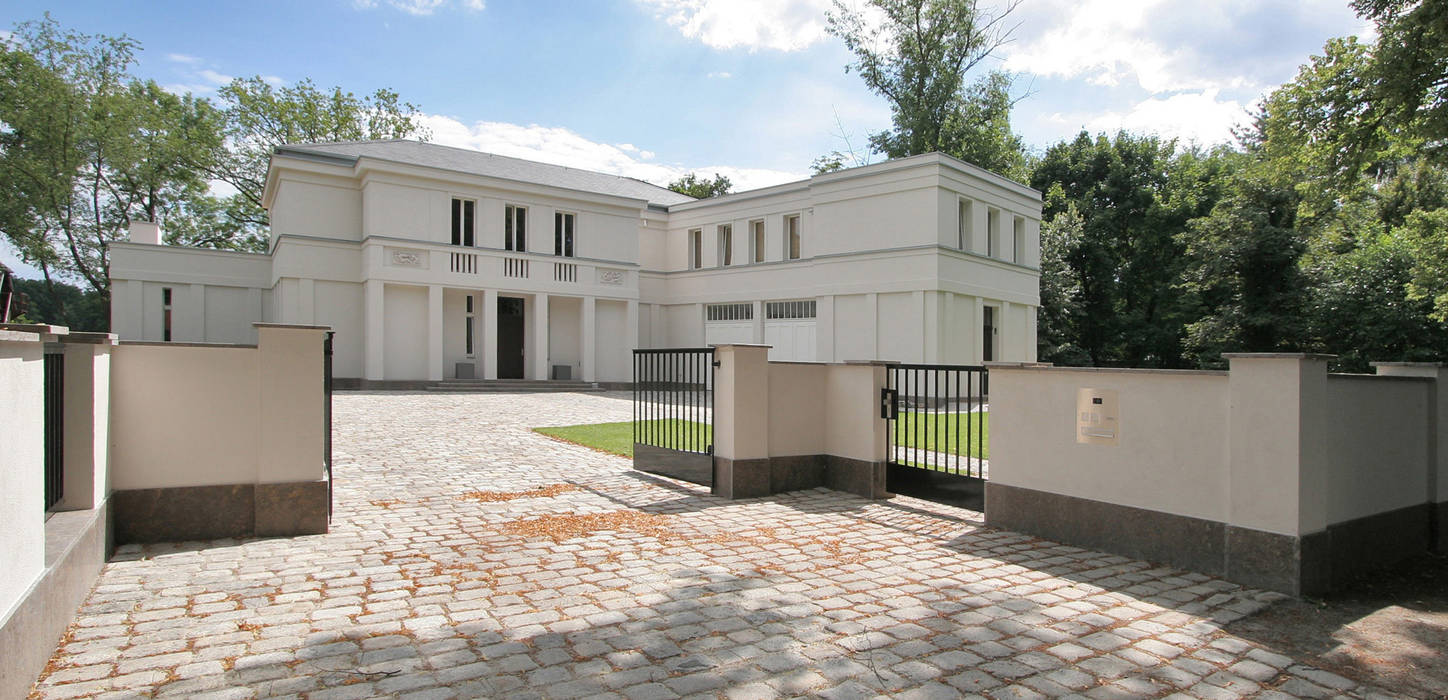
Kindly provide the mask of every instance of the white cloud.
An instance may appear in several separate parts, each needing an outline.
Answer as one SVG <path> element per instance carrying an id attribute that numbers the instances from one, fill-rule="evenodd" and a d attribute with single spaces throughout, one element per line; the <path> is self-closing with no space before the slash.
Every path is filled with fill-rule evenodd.
<path id="1" fill-rule="evenodd" d="M 209 69 L 201 69 L 197 74 L 204 79 L 218 86 L 229 84 L 234 79 L 233 76 L 228 75 Z"/>
<path id="2" fill-rule="evenodd" d="M 684 36 L 699 40 L 710 47 L 722 49 L 744 48 L 750 51 L 769 49 L 789 52 L 803 49 L 825 38 L 825 12 L 831 7 L 830 0 L 636 0 L 680 31 Z"/>
<path id="3" fill-rule="evenodd" d="M 1232 127 L 1247 120 L 1246 106 L 1235 100 L 1219 99 L 1218 89 L 1209 89 L 1194 93 L 1184 93 L 1162 98 L 1150 98 L 1138 103 L 1125 113 L 1110 112 L 1094 117 L 1083 125 L 1088 131 L 1112 133 L 1122 129 L 1134 132 L 1156 133 L 1164 137 L 1175 137 L 1184 142 L 1194 142 L 1203 146 L 1231 142 L 1233 138 L 1231 131 Z M 1065 117 L 1056 116 L 1052 118 L 1064 123 Z"/>
<path id="4" fill-rule="evenodd" d="M 807 178 L 808 173 L 722 165 L 691 166 L 645 162 L 655 156 L 651 151 L 624 148 L 633 144 L 614 145 L 592 141 L 566 128 L 481 121 L 469 125 L 451 117 L 439 115 L 423 115 L 420 120 L 423 126 L 430 130 L 435 143 L 635 178 L 659 185 L 665 185 L 689 172 L 697 172 L 710 178 L 717 172 L 730 178 L 738 192 Z"/>
<path id="5" fill-rule="evenodd" d="M 1060 19 L 1039 36 L 1007 46 L 1005 67 L 1010 70 L 1070 79 L 1083 78 L 1096 85 L 1115 86 L 1126 80 L 1134 80 L 1150 92 L 1208 87 L 1178 69 L 1175 54 L 1149 38 L 1148 13 L 1161 4 L 1161 0 L 1143 0 L 1127 3 L 1110 0 L 1087 0 L 1077 3 L 1058 3 L 1053 14 Z"/>
<path id="6" fill-rule="evenodd" d="M 731 73 L 726 71 L 717 71 L 715 72 L 711 72 L 707 74 L 707 77 L 711 79 L 729 79 L 733 77 Z"/>
<path id="7" fill-rule="evenodd" d="M 436 11 L 450 4 L 450 0 L 385 0 L 385 5 L 414 16 L 430 16 Z M 486 6 L 485 0 L 457 0 L 457 5 L 466 10 L 475 12 L 484 10 Z M 352 4 L 355 10 L 371 10 L 379 6 L 379 0 L 353 0 Z"/>
<path id="8" fill-rule="evenodd" d="M 185 54 L 175 53 L 168 53 L 166 56 L 167 60 L 178 63 L 193 65 L 199 63 L 200 59 L 197 57 Z"/>

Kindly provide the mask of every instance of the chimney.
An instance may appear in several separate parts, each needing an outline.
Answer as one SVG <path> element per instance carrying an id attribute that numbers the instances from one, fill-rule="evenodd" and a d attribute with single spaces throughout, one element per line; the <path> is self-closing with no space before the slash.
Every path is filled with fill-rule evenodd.
<path id="1" fill-rule="evenodd" d="M 162 244 L 162 236 L 160 228 L 158 224 L 153 222 L 134 221 L 129 224 L 129 237 L 131 242 L 158 245 Z"/>

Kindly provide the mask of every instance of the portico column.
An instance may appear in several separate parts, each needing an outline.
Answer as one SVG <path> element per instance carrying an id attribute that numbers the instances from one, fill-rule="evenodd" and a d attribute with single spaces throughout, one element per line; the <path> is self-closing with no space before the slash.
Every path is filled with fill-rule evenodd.
<path id="1" fill-rule="evenodd" d="M 369 380 L 381 380 L 385 378 L 384 369 L 385 347 L 384 295 L 385 287 L 381 280 L 368 280 L 364 285 L 364 377 Z"/>
<path id="2" fill-rule="evenodd" d="M 751 333 L 752 337 L 752 343 L 759 344 L 765 343 L 764 318 L 764 302 L 755 300 L 752 304 L 752 329 Z"/>
<path id="3" fill-rule="evenodd" d="M 580 343 L 581 363 L 581 371 L 583 382 L 596 382 L 596 299 L 590 296 L 582 298 Z"/>
<path id="4" fill-rule="evenodd" d="M 549 379 L 549 331 L 548 294 L 539 293 L 534 296 L 534 307 L 533 358 L 535 365 L 533 379 L 545 380 Z"/>
<path id="5" fill-rule="evenodd" d="M 642 346 L 640 339 L 639 316 L 639 302 L 629 299 L 626 303 L 626 314 L 625 325 L 627 336 L 625 340 L 625 348 L 629 351 Z M 652 337 L 644 341 L 652 346 Z"/>
<path id="6" fill-rule="evenodd" d="M 498 332 L 497 326 L 498 322 L 498 295 L 496 290 L 489 289 L 483 291 L 482 300 L 482 311 L 481 315 L 483 332 L 483 339 L 481 345 L 482 354 L 481 359 L 482 371 L 481 376 L 488 380 L 496 380 L 498 376 L 498 362 L 497 358 Z"/>
<path id="7" fill-rule="evenodd" d="M 443 288 L 438 285 L 428 285 L 428 336 L 426 345 L 428 354 L 428 381 L 440 381 L 443 377 Z"/>

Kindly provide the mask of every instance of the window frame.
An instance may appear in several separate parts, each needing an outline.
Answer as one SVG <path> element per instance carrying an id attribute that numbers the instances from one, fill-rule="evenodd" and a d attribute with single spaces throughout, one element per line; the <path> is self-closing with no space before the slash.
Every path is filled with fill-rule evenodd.
<path id="1" fill-rule="evenodd" d="M 528 252 L 527 242 L 528 234 L 527 218 L 528 207 L 524 205 L 510 204 L 505 204 L 504 215 L 505 220 L 504 235 L 504 249 L 513 252 Z"/>
<path id="2" fill-rule="evenodd" d="M 687 229 L 688 257 L 688 270 L 694 270 L 702 269 L 702 228 Z"/>
<path id="3" fill-rule="evenodd" d="M 465 247 L 477 247 L 477 218 L 478 204 L 476 199 L 454 196 L 450 207 L 451 245 Z"/>
<path id="4" fill-rule="evenodd" d="M 973 221 L 974 201 L 964 197 L 958 197 L 957 214 L 957 248 L 962 251 L 970 252 L 974 250 L 973 231 Z"/>
<path id="5" fill-rule="evenodd" d="M 732 223 L 716 224 L 716 234 L 718 243 L 719 253 L 718 262 L 720 267 L 725 267 L 732 266 L 732 234 L 733 232 Z"/>
<path id="6" fill-rule="evenodd" d="M 802 259 L 803 246 L 802 241 L 802 213 L 783 214 L 784 234 L 784 260 L 798 260 Z M 789 229 L 792 220 L 794 224 L 794 230 Z"/>
<path id="7" fill-rule="evenodd" d="M 174 293 L 172 287 L 162 287 L 162 304 L 163 318 L 162 341 L 167 342 L 172 341 L 173 333 L 172 325 Z"/>
<path id="8" fill-rule="evenodd" d="M 555 210 L 554 256 L 572 258 L 576 258 L 577 234 L 577 214 L 573 212 Z M 565 232 L 564 228 L 565 221 L 567 225 Z"/>
<path id="9" fill-rule="evenodd" d="M 1002 211 L 997 208 L 992 207 L 987 209 L 987 233 L 986 238 L 987 242 L 986 257 L 998 257 L 997 252 L 997 240 L 1000 234 Z"/>
<path id="10" fill-rule="evenodd" d="M 766 258 L 765 254 L 767 238 L 767 230 L 764 219 L 749 220 L 750 250 L 750 264 L 757 264 L 765 262 Z"/>
<path id="11" fill-rule="evenodd" d="M 1012 243 L 1012 262 L 1019 264 L 1024 264 L 1024 260 L 1026 231 L 1026 218 L 1022 216 L 1013 216 Z"/>
<path id="12" fill-rule="evenodd" d="M 475 312 L 474 295 L 470 293 L 465 296 L 465 357 L 470 358 L 475 358 Z"/>

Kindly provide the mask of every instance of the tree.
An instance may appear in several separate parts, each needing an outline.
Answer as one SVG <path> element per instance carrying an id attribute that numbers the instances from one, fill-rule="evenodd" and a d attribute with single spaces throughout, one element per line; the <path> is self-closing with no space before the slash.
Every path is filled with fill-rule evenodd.
<path id="1" fill-rule="evenodd" d="M 984 76 L 966 90 L 956 109 L 949 114 L 941 129 L 940 151 L 999 174 L 1019 180 L 1028 179 L 1026 150 L 1023 139 L 1012 131 L 1009 115 L 1018 99 L 1011 96 L 1012 78 L 1002 71 L 994 71 Z"/>
<path id="2" fill-rule="evenodd" d="M 246 231 L 249 240 L 264 240 L 264 229 L 269 221 L 261 203 L 271 155 L 277 146 L 292 143 L 307 143 L 431 137 L 419 120 L 417 106 L 400 100 L 396 92 L 383 88 L 361 98 L 339 87 L 321 91 L 308 79 L 290 86 L 276 87 L 259 76 L 237 79 L 219 90 L 218 100 L 224 112 L 228 148 L 212 169 L 211 176 L 232 186 L 237 192 L 224 211 L 237 229 Z"/>
<path id="3" fill-rule="evenodd" d="M 103 332 L 109 330 L 109 301 L 106 295 L 94 290 L 85 290 L 70 284 L 40 280 L 14 279 L 15 290 L 26 297 L 27 301 L 22 318 L 16 322 L 62 325 L 74 331 Z"/>
<path id="4" fill-rule="evenodd" d="M 1041 225 L 1040 302 L 1038 309 L 1038 357 L 1041 361 L 1064 365 L 1089 365 L 1090 357 L 1075 341 L 1081 319 L 1081 283 L 1070 263 L 1080 252 L 1084 221 L 1073 202 L 1062 206 L 1057 214 Z M 1047 198 L 1065 198 L 1060 188 L 1054 186 Z"/>
<path id="5" fill-rule="evenodd" d="M 668 184 L 667 188 L 675 192 L 699 199 L 705 199 L 728 194 L 732 187 L 732 183 L 728 177 L 715 173 L 714 178 L 710 180 L 699 177 L 696 173 L 691 172 Z"/>
<path id="6" fill-rule="evenodd" d="M 1440 0 L 1354 0 L 1353 6 L 1360 16 L 1375 22 L 1379 38 L 1374 46 L 1370 68 L 1371 104 L 1370 118 L 1357 120 L 1359 132 L 1396 128 L 1424 143 L 1426 156 L 1441 163 L 1448 154 L 1448 5 Z M 1350 119 L 1355 115 L 1350 113 L 1344 116 Z"/>
<path id="7" fill-rule="evenodd" d="M 994 16 L 982 11 L 975 0 L 868 0 L 869 11 L 853 9 L 840 0 L 835 0 L 834 10 L 827 14 L 827 31 L 843 40 L 857 60 L 846 68 L 858 72 L 868 87 L 891 103 L 893 129 L 870 136 L 873 149 L 895 158 L 935 151 L 948 152 L 947 125 L 952 118 L 969 119 L 972 115 L 961 111 L 966 98 L 962 91 L 967 74 L 1007 40 L 1011 29 L 1003 23 L 1019 2 L 1012 2 Z"/>
<path id="8" fill-rule="evenodd" d="M 169 94 L 152 82 L 138 81 L 127 74 L 136 44 L 128 38 L 66 32 L 47 14 L 44 20 L 19 24 L 10 42 L 0 52 L 0 121 L 6 128 L 0 135 L 0 199 L 10 200 L 0 223 L 25 260 L 39 267 L 48 281 L 53 272 L 82 281 L 94 291 L 104 292 L 108 284 L 107 242 L 123 238 L 131 220 L 159 221 L 206 193 L 205 169 L 221 146 L 220 119 L 206 101 Z"/>

